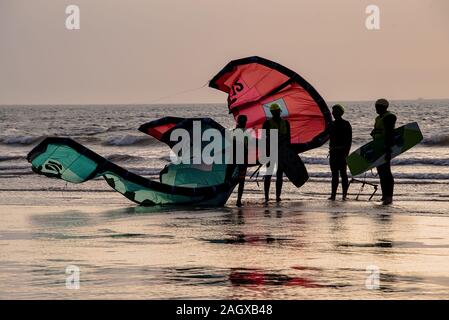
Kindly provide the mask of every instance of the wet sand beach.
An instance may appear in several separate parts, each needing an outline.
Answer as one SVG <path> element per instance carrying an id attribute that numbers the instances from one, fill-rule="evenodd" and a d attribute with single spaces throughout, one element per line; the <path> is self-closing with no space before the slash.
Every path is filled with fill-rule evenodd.
<path id="1" fill-rule="evenodd" d="M 208 208 L 136 207 L 114 192 L 89 193 L 76 191 L 0 192 L 4 203 L 0 208 L 0 298 L 27 299 L 105 299 L 119 298 L 152 299 L 410 299 L 446 299 L 449 295 L 449 234 L 449 215 L 445 212 L 449 198 L 438 201 L 417 201 L 405 196 L 406 187 L 401 188 L 404 194 L 390 208 L 366 201 L 329 202 L 311 191 L 328 188 L 326 183 L 311 183 L 299 194 L 287 183 L 284 203 L 263 206 L 257 185 L 252 182 L 243 208 L 234 208 L 235 197 L 231 197 L 226 208 Z M 79 290 L 66 288 L 66 268 L 72 264 L 80 269 L 80 286 Z M 16 203 L 23 200 L 22 196 L 35 205 Z M 379 282 L 373 280 L 377 269 Z"/>

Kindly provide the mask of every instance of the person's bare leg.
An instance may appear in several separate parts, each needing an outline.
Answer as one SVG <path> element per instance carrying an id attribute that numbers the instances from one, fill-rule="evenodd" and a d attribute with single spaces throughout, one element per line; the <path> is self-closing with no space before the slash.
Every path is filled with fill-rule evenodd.
<path id="1" fill-rule="evenodd" d="M 268 203 L 269 199 L 269 193 L 271 181 L 271 175 L 267 176 L 264 176 L 264 189 L 265 199 L 265 203 Z"/>
<path id="2" fill-rule="evenodd" d="M 331 157 L 330 160 L 330 166 L 332 178 L 331 183 L 331 196 L 327 199 L 333 201 L 336 199 L 336 194 L 338 189 L 339 181 L 339 171 L 337 166 L 333 157 Z"/>
<path id="3" fill-rule="evenodd" d="M 341 170 L 340 172 L 342 183 L 342 187 L 343 191 L 342 200 L 346 200 L 347 198 L 347 194 L 349 186 L 348 176 L 347 173 L 347 169 L 345 165 Z"/>
<path id="4" fill-rule="evenodd" d="M 283 181 L 283 170 L 282 170 L 278 168 L 278 170 L 276 176 L 276 202 L 280 202 L 281 201 L 281 197 Z"/>
<path id="5" fill-rule="evenodd" d="M 245 180 L 243 179 L 239 182 L 238 191 L 237 204 L 236 202 L 237 207 L 241 207 L 242 205 L 242 201 L 241 203 L 243 193 Z"/>
<path id="6" fill-rule="evenodd" d="M 331 191 L 331 196 L 327 199 L 333 201 L 336 199 L 336 195 L 338 187 L 339 181 L 339 173 L 337 170 L 333 170 L 331 171 L 332 175 L 332 181 L 331 186 L 332 190 Z"/>

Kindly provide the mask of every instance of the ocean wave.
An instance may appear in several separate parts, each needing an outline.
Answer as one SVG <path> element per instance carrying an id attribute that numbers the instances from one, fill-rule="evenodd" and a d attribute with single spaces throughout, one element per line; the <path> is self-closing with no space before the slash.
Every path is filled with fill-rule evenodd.
<path id="1" fill-rule="evenodd" d="M 112 162 L 129 162 L 140 161 L 146 159 L 143 157 L 126 154 L 113 154 L 106 156 L 106 160 L 107 159 Z"/>
<path id="2" fill-rule="evenodd" d="M 443 173 L 414 173 L 392 172 L 395 179 L 421 180 L 439 180 L 437 181 L 445 180 L 449 180 L 449 174 Z M 330 178 L 332 173 L 328 172 L 309 172 L 309 176 L 312 178 Z M 374 168 L 372 175 L 369 171 L 366 176 L 367 182 L 371 179 L 379 180 Z M 360 179 L 364 179 L 364 175 L 360 175 L 354 178 Z"/>
<path id="3" fill-rule="evenodd" d="M 26 158 L 26 156 L 24 155 L 11 155 L 1 156 L 0 154 L 0 162 L 14 161 L 19 160 L 25 160 Z"/>
<path id="4" fill-rule="evenodd" d="M 31 170 L 31 166 L 29 165 L 13 165 L 11 166 L 0 166 L 0 171 L 20 170 L 24 170 L 27 171 Z"/>
<path id="5" fill-rule="evenodd" d="M 407 158 L 396 158 L 392 160 L 392 165 L 421 165 L 444 166 L 449 166 L 449 158 L 417 158 L 415 157 L 411 158 Z M 329 165 L 329 158 L 321 158 L 303 157 L 302 160 L 307 165 Z"/>
<path id="6" fill-rule="evenodd" d="M 125 168 L 129 171 L 139 175 L 146 176 L 158 176 L 160 172 L 163 168 L 149 168 L 141 167 L 139 168 Z"/>
<path id="7" fill-rule="evenodd" d="M 20 177 L 26 175 L 35 175 L 35 173 L 30 169 L 31 170 L 23 171 L 0 171 L 0 178 L 15 178 Z"/>
<path id="8" fill-rule="evenodd" d="M 393 175 L 395 179 L 399 179 L 420 180 L 449 180 L 449 174 L 443 173 L 406 173 L 396 172 L 396 174 L 393 170 Z"/>
<path id="9" fill-rule="evenodd" d="M 171 162 L 171 158 L 168 154 L 168 156 L 164 156 L 157 158 L 160 160 L 166 162 Z"/>
<path id="10" fill-rule="evenodd" d="M 131 128 L 121 125 L 112 125 L 103 132 L 113 132 L 126 131 L 133 130 L 133 128 Z"/>
<path id="11" fill-rule="evenodd" d="M 13 167 L 0 167 L 0 178 L 4 178 L 19 177 L 25 175 L 33 175 L 39 177 L 31 170 L 31 166 L 19 166 Z M 148 168 L 142 167 L 136 168 L 128 167 L 125 169 L 138 175 L 144 176 L 154 180 L 158 180 L 159 174 L 162 168 Z M 102 178 L 97 178 L 100 179 Z"/>
<path id="12" fill-rule="evenodd" d="M 93 136 L 102 135 L 106 133 L 128 131 L 136 130 L 135 129 L 120 125 L 112 125 L 114 126 L 106 127 L 90 127 L 82 128 L 84 133 L 82 134 L 85 136 Z M 73 135 L 79 135 L 79 132 L 73 132 L 72 134 L 68 134 L 68 136 Z"/>
<path id="13" fill-rule="evenodd" d="M 23 135 L 20 135 L 16 136 L 6 136 L 0 137 L 0 142 L 1 144 L 10 145 L 30 145 L 36 143 L 45 138 L 46 137 L 40 136 Z"/>
<path id="14" fill-rule="evenodd" d="M 82 136 L 76 137 L 78 136 L 72 136 L 71 138 L 75 140 L 80 143 L 93 144 L 98 144 L 102 143 L 102 141 L 101 139 L 91 135 L 89 136 Z"/>
<path id="15" fill-rule="evenodd" d="M 329 160 L 327 157 L 319 158 L 305 157 L 301 157 L 301 158 L 304 163 L 304 164 L 308 164 L 327 165 L 329 164 Z"/>
<path id="16" fill-rule="evenodd" d="M 144 145 L 149 145 L 153 144 L 157 142 L 158 141 L 147 136 L 146 136 L 145 136 L 123 135 L 125 136 L 116 136 L 107 138 L 103 143 L 104 145 L 115 146 L 123 146 Z"/>
<path id="17" fill-rule="evenodd" d="M 159 142 L 155 139 L 148 136 L 142 135 L 120 135 L 101 138 L 97 136 L 89 134 L 83 135 L 63 135 L 71 138 L 81 143 L 100 144 L 111 146 L 121 146 L 144 145 L 151 145 Z M 7 145 L 32 145 L 38 143 L 48 136 L 20 135 L 8 135 L 6 136 L 0 136 L 0 144 Z M 0 161 L 2 161 L 1 157 Z"/>
<path id="18" fill-rule="evenodd" d="M 424 139 L 422 143 L 425 145 L 432 146 L 449 146 L 449 134 L 440 134 L 436 135 L 433 135 Z"/>
<path id="19" fill-rule="evenodd" d="M 449 164 L 449 158 L 399 158 L 397 159 L 393 159 L 392 162 L 393 165 L 423 165 L 442 166 L 448 166 Z"/>

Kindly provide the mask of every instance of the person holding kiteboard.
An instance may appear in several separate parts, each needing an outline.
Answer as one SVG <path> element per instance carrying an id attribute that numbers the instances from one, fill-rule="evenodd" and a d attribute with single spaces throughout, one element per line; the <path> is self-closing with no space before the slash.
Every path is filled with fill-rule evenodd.
<path id="1" fill-rule="evenodd" d="M 394 180 L 391 170 L 392 147 L 394 144 L 394 131 L 397 118 L 394 114 L 388 111 L 389 103 L 386 99 L 378 99 L 375 104 L 376 111 L 378 115 L 375 120 L 375 124 L 371 134 L 374 140 L 374 143 L 379 144 L 385 149 L 385 163 L 377 167 L 377 170 L 379 175 L 382 194 L 382 200 L 383 205 L 388 205 L 393 202 Z"/>
<path id="2" fill-rule="evenodd" d="M 238 207 L 242 207 L 242 198 L 247 170 L 248 164 L 248 138 L 244 135 L 243 140 L 244 163 L 237 164 L 238 172 L 238 182 L 239 180 L 238 189 L 238 193 L 236 205 Z M 247 121 L 247 115 L 239 115 L 237 119 L 237 124 L 235 130 L 241 130 L 244 132 L 246 127 Z M 236 139 L 234 136 L 234 142 L 233 146 L 235 150 L 236 148 Z M 236 149 L 232 154 L 236 155 Z M 233 163 L 237 163 L 236 161 Z"/>
<path id="3" fill-rule="evenodd" d="M 332 188 L 331 195 L 329 199 L 333 201 L 336 199 L 336 195 L 339 183 L 339 176 L 341 176 L 342 184 L 342 199 L 346 200 L 349 185 L 347 171 L 347 165 L 346 158 L 350 152 L 352 141 L 352 128 L 350 123 L 342 118 L 345 111 L 344 106 L 337 104 L 332 107 L 332 113 L 334 120 L 330 128 L 329 155 L 329 162 L 332 175 Z"/>
<path id="4" fill-rule="evenodd" d="M 269 136 L 268 131 L 274 129 L 278 130 L 278 153 L 279 157 L 286 153 L 288 148 L 290 147 L 290 125 L 288 121 L 281 118 L 281 109 L 278 103 L 274 103 L 270 105 L 270 111 L 272 115 L 272 118 L 265 121 L 263 125 L 263 129 L 267 132 L 267 150 L 270 150 L 269 143 Z M 277 164 L 276 181 L 276 202 L 280 202 L 282 189 L 284 169 L 278 160 Z M 269 192 L 271 181 L 271 175 L 264 175 L 264 183 L 265 203 L 268 203 L 269 199 Z"/>

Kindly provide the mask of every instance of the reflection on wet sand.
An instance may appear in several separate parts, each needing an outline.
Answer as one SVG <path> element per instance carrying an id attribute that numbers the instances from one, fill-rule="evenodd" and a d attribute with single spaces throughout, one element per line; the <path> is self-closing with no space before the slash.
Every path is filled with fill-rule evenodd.
<path id="1" fill-rule="evenodd" d="M 298 286 L 306 288 L 318 288 L 322 286 L 305 277 L 296 276 L 292 276 L 285 274 L 271 272 L 258 269 L 232 269 L 229 278 L 230 282 L 235 286 L 243 286 L 247 285 L 254 286 Z"/>
<path id="2" fill-rule="evenodd" d="M 0 296 L 36 298 L 217 298 L 256 299 L 271 298 L 293 299 L 304 298 L 385 298 L 421 297 L 430 293 L 444 297 L 449 293 L 445 264 L 448 260 L 449 239 L 447 233 L 449 218 L 418 217 L 386 211 L 379 213 L 369 204 L 350 203 L 342 204 L 310 204 L 299 202 L 294 204 L 284 203 L 267 207 L 257 204 L 242 208 L 219 208 L 147 207 L 79 207 L 69 210 L 59 207 L 45 207 L 33 208 L 24 213 L 21 208 L 16 208 L 21 217 L 15 220 L 13 215 L 1 215 L 0 234 L 2 264 L 0 268 Z M 81 271 L 81 290 L 74 292 L 65 290 L 65 268 L 69 265 L 78 265 Z M 380 285 L 377 291 L 366 288 L 367 266 L 378 266 Z"/>
<path id="3" fill-rule="evenodd" d="M 238 234 L 233 234 L 227 235 L 226 239 L 200 239 L 209 243 L 222 244 L 244 244 L 255 245 L 262 244 L 260 245 L 267 244 L 280 244 L 284 242 L 294 240 L 288 238 L 276 237 L 269 235 L 253 235 L 240 233 Z"/>

